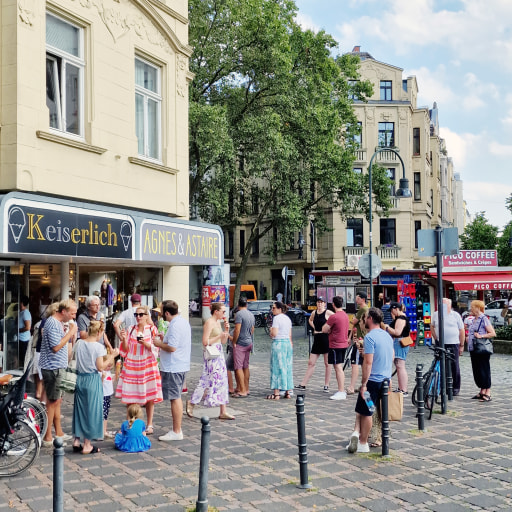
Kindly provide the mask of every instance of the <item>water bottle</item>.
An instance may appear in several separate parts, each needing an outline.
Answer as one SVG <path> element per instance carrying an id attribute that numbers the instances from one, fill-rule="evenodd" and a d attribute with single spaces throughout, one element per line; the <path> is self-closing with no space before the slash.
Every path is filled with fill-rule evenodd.
<path id="1" fill-rule="evenodd" d="M 367 406 L 370 413 L 373 414 L 375 410 L 375 406 L 371 398 L 370 392 L 366 391 L 364 393 L 364 398 Z"/>

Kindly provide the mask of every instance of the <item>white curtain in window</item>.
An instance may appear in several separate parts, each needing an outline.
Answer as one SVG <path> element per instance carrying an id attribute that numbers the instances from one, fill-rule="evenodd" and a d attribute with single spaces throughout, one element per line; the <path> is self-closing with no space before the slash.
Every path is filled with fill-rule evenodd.
<path id="1" fill-rule="evenodd" d="M 143 155 L 145 154 L 144 125 L 144 97 L 139 94 L 135 95 L 136 103 L 135 101 L 136 129 L 136 134 L 138 141 L 138 154 Z"/>
<path id="2" fill-rule="evenodd" d="M 148 99 L 148 156 L 152 158 L 158 159 L 159 157 L 158 145 L 159 139 L 159 103 L 153 100 Z"/>

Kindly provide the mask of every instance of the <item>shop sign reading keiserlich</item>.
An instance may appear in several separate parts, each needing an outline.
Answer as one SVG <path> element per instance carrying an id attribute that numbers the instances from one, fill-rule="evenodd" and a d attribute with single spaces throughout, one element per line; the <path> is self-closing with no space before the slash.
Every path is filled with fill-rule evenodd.
<path id="1" fill-rule="evenodd" d="M 133 243 L 134 223 L 130 216 L 72 207 L 45 204 L 33 201 L 15 200 L 6 209 L 7 213 L 4 217 L 4 248 L 10 253 L 43 254 L 111 258 L 133 259 Z"/>

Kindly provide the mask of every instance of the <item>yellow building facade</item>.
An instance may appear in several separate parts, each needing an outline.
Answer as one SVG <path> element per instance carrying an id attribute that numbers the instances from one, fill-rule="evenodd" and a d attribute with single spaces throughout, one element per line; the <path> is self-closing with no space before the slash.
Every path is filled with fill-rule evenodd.
<path id="1" fill-rule="evenodd" d="M 77 300 L 99 293 L 105 313 L 110 315 L 116 303 L 126 308 L 130 294 L 137 292 L 150 307 L 163 299 L 174 298 L 187 314 L 189 265 L 222 264 L 222 233 L 214 226 L 188 221 L 188 83 L 192 78 L 187 65 L 193 49 L 188 45 L 188 5 L 187 0 L 4 0 L 0 7 L 0 121 L 0 181 L 2 218 L 0 252 L 2 271 L 1 291 L 4 311 L 23 294 L 30 295 L 32 317 L 37 320 L 49 302 L 69 296 Z M 6 339 L 5 333 L 2 353 L 6 356 Z M 104 294 L 109 284 L 110 297 Z"/>

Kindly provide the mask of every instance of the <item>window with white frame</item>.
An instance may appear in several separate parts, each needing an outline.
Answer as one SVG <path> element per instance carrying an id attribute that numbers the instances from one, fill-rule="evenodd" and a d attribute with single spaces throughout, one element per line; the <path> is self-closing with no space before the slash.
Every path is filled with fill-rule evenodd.
<path id="1" fill-rule="evenodd" d="M 135 61 L 135 98 L 136 120 L 136 133 L 138 141 L 138 154 L 141 156 L 161 161 L 161 109 L 162 105 L 161 86 L 161 68 L 136 56 Z"/>
<path id="2" fill-rule="evenodd" d="M 46 13 L 46 103 L 49 110 L 49 122 L 50 128 L 83 138 L 84 130 L 83 123 L 84 101 L 84 71 L 85 65 L 83 44 L 84 32 L 83 28 L 62 19 L 52 14 Z"/>

